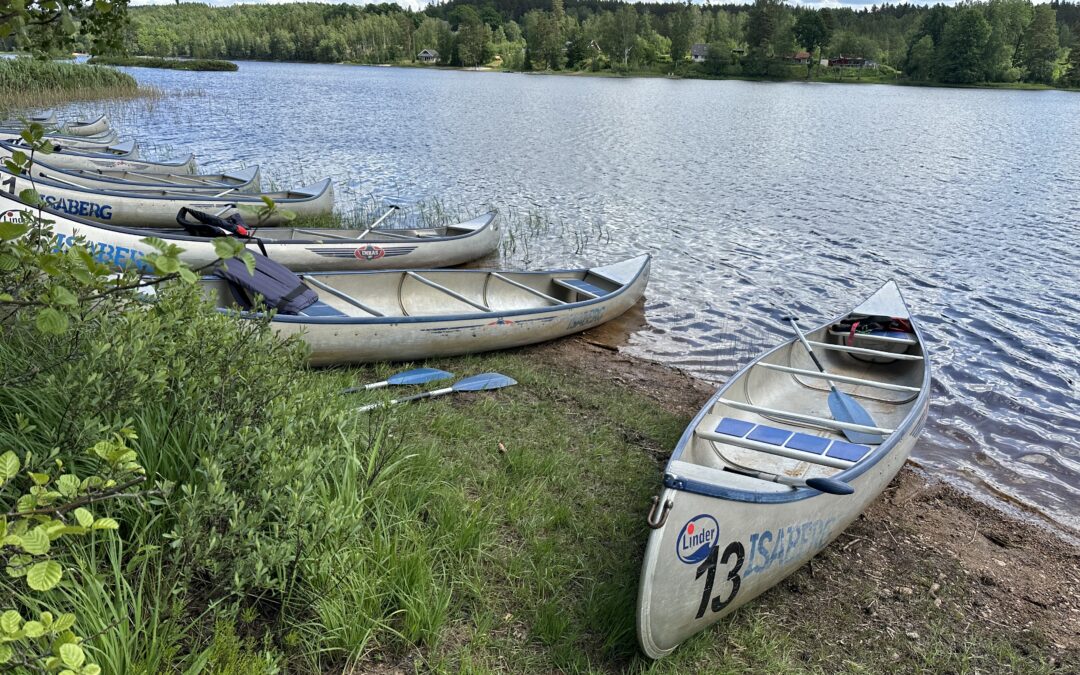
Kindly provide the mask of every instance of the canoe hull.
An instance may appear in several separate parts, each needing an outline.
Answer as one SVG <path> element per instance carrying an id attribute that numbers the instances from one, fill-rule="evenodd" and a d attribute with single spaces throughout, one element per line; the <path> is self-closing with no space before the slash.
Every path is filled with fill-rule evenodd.
<path id="1" fill-rule="evenodd" d="M 802 431 L 805 438 L 842 439 L 842 434 L 812 421 L 827 416 L 828 385 L 806 379 L 801 368 L 798 375 L 771 370 L 769 366 L 808 366 L 809 357 L 796 339 L 772 348 L 734 375 L 705 405 L 684 432 L 665 469 L 663 489 L 649 518 L 651 530 L 642 566 L 637 607 L 637 631 L 642 651 L 652 658 L 664 657 L 689 637 L 705 629 L 780 582 L 827 546 L 881 494 L 908 458 L 924 426 L 929 411 L 930 369 L 925 343 L 913 318 L 914 348 L 903 360 L 890 363 L 865 363 L 842 342 L 834 349 L 814 348 L 830 373 L 856 372 L 866 379 L 839 385 L 873 413 L 874 422 L 890 430 L 880 445 L 872 445 L 861 459 L 830 466 L 820 454 L 789 458 L 707 436 L 719 419 L 727 417 L 787 433 Z M 852 312 L 864 315 L 884 315 L 912 319 L 895 283 L 889 282 Z M 830 495 L 805 486 L 793 487 L 740 473 L 755 470 L 794 479 L 828 476 L 833 478 L 854 487 L 854 495 Z M 831 322 L 805 333 L 809 341 L 824 340 Z M 814 416 L 804 420 L 807 424 L 785 423 L 784 411 Z"/>
<path id="2" fill-rule="evenodd" d="M 194 156 L 190 155 L 186 158 L 174 161 L 154 162 L 127 157 L 89 152 L 57 152 L 47 155 L 47 161 L 51 166 L 64 169 L 122 171 L 132 171 L 156 174 L 196 174 L 197 167 Z M 0 161 L 8 158 L 13 150 L 12 146 L 2 145 L 0 149 Z"/>
<path id="3" fill-rule="evenodd" d="M 250 194 L 261 192 L 261 173 L 258 167 L 237 172 L 233 174 L 191 175 L 140 174 L 123 172 L 106 172 L 74 171 L 55 168 L 39 160 L 32 165 L 31 170 L 34 177 L 63 183 L 71 183 L 83 189 L 126 192 L 159 191 L 164 190 L 194 194 L 219 194 L 227 190 Z"/>
<path id="4" fill-rule="evenodd" d="M 117 192 L 98 192 L 91 189 L 71 188 L 44 180 L 32 181 L 25 177 L 1 172 L 0 179 L 5 187 L 9 185 L 11 178 L 15 179 L 13 194 L 18 194 L 27 189 L 36 189 L 49 207 L 70 215 L 78 216 L 105 223 L 131 227 L 175 227 L 177 213 L 182 207 L 217 214 L 226 217 L 239 212 L 235 204 L 262 208 L 262 202 L 257 195 L 233 193 L 222 198 L 195 193 L 181 196 L 156 196 L 148 192 L 127 193 Z M 281 210 L 288 210 L 301 217 L 310 217 L 328 214 L 333 210 L 333 187 L 327 183 L 310 198 L 278 199 L 278 205 Z M 279 214 L 264 221 L 263 227 L 282 225 L 288 222 Z"/>
<path id="5" fill-rule="evenodd" d="M 76 122 L 67 124 L 61 129 L 64 134 L 75 136 L 92 136 L 110 131 L 110 123 L 107 116 L 102 115 L 95 120 L 88 122 Z"/>
<path id="6" fill-rule="evenodd" d="M 355 363 L 410 361 L 507 349 L 548 341 L 590 329 L 615 319 L 639 302 L 643 296 L 649 279 L 650 263 L 646 260 L 630 283 L 611 297 L 571 306 L 553 306 L 526 312 L 492 313 L 480 316 L 472 315 L 460 318 L 452 316 L 415 317 L 398 320 L 381 320 L 334 323 L 307 323 L 298 317 L 276 316 L 270 325 L 282 336 L 299 335 L 310 348 L 310 364 L 316 366 Z"/>
<path id="7" fill-rule="evenodd" d="M 264 241 L 269 257 L 295 271 L 302 272 L 356 270 L 360 271 L 440 267 L 461 264 L 485 256 L 497 249 L 501 235 L 501 230 L 492 213 L 470 221 L 477 226 L 468 235 L 407 241 L 375 238 L 357 243 L 337 240 L 309 241 L 269 240 L 270 233 Z M 195 269 L 217 260 L 212 240 L 177 235 L 160 231 L 120 228 L 86 221 L 81 218 L 68 217 L 65 213 L 46 210 L 46 219 L 50 220 L 58 248 L 65 248 L 81 236 L 99 263 L 120 267 L 134 266 L 149 272 L 153 271 L 141 262 L 143 256 L 155 250 L 142 240 L 155 235 L 184 249 L 180 259 Z M 14 218 L 18 213 L 29 209 L 4 191 L 0 191 L 0 218 Z M 259 252 L 258 244 L 248 243 L 249 250 Z"/>
<path id="8" fill-rule="evenodd" d="M 757 504 L 719 499 L 685 491 L 664 489 L 658 503 L 673 502 L 665 526 L 651 533 L 644 557 L 638 600 L 638 638 L 644 652 L 653 659 L 667 655 L 688 638 L 710 626 L 769 589 L 814 557 L 849 526 L 882 492 L 906 461 L 915 443 L 917 434 L 905 434 L 884 459 L 850 482 L 856 493 L 844 496 L 822 494 L 807 500 L 777 504 Z M 715 532 L 717 556 L 711 591 L 705 589 L 712 561 L 683 554 L 680 539 L 690 539 L 685 530 L 693 522 L 698 532 Z M 702 608 L 703 599 L 707 595 L 706 607 Z"/>

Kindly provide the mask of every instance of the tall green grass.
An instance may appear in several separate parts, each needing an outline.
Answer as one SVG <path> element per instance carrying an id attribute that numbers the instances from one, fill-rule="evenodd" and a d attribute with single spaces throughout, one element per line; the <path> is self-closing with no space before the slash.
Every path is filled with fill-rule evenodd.
<path id="1" fill-rule="evenodd" d="M 237 64 L 226 60 L 208 59 L 185 59 L 146 57 L 93 57 L 87 62 L 91 65 L 158 68 L 165 69 L 199 71 L 234 71 L 238 70 Z"/>
<path id="2" fill-rule="evenodd" d="M 127 74 L 108 68 L 69 63 L 37 60 L 29 58 L 0 59 L 0 114 L 10 115 L 19 110 L 53 105 L 69 101 L 126 98 L 157 95 L 154 90 L 139 87 L 135 79 Z"/>

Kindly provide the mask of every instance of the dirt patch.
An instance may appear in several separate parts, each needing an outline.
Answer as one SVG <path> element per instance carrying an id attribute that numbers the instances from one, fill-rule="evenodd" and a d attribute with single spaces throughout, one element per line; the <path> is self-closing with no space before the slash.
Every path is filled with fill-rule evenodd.
<path id="1" fill-rule="evenodd" d="M 1041 655 L 1054 670 L 1080 669 L 1080 547 L 1038 524 L 1020 521 L 910 467 L 905 467 L 878 500 L 824 552 L 759 600 L 769 614 L 797 633 L 812 625 L 825 640 L 877 640 L 901 669 L 913 651 L 907 644 L 931 640 L 936 626 L 963 627 L 960 631 L 1004 640 L 1022 651 Z M 713 392 L 713 387 L 673 368 L 619 354 L 620 333 L 594 331 L 526 350 L 540 362 L 643 393 L 665 409 L 689 419 Z"/>

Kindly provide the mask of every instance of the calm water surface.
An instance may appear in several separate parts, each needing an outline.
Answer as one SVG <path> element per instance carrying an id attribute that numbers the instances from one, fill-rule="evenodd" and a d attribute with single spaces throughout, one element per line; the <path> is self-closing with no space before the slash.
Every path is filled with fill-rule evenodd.
<path id="1" fill-rule="evenodd" d="M 243 63 L 238 73 L 192 73 L 131 69 L 139 81 L 179 94 L 153 104 L 107 106 L 121 132 L 157 142 L 147 155 L 195 152 L 208 170 L 259 164 L 278 186 L 328 176 L 335 179 L 341 209 L 375 198 L 411 203 L 434 199 L 475 212 L 488 203 L 507 211 L 541 210 L 556 224 L 520 239 L 494 263 L 533 268 L 610 261 L 646 250 L 656 257 L 645 309 L 648 326 L 631 338 L 629 350 L 719 383 L 760 351 L 790 336 L 779 318 L 788 307 L 809 323 L 835 316 L 891 277 L 897 279 L 929 338 L 935 372 L 931 420 L 913 454 L 919 464 L 983 496 L 1025 505 L 1072 529 L 1080 529 L 1080 415 L 1078 409 L 1080 309 L 1080 94 L 833 85 L 580 78 L 337 66 Z"/>

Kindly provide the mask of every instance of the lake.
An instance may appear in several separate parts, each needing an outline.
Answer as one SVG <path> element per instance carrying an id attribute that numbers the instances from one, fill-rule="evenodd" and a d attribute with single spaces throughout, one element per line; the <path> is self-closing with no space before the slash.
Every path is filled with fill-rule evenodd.
<path id="1" fill-rule="evenodd" d="M 960 90 L 887 86 L 573 77 L 324 65 L 243 63 L 235 74 L 126 69 L 141 81 L 171 94 L 150 104 L 73 105 L 61 115 L 108 110 L 118 130 L 147 141 L 148 156 L 195 152 L 207 170 L 260 164 L 278 186 L 332 176 L 341 210 L 387 200 L 402 204 L 437 203 L 450 212 L 477 212 L 490 204 L 524 222 L 531 213 L 546 225 L 520 228 L 513 247 L 488 264 L 535 268 L 605 262 L 646 251 L 656 256 L 644 312 L 648 325 L 631 336 L 627 350 L 719 383 L 758 353 L 790 336 L 780 317 L 796 311 L 807 326 L 839 314 L 888 279 L 897 279 L 929 339 L 935 375 L 930 421 L 912 456 L 917 464 L 975 493 L 1080 531 L 1080 421 L 1077 398 L 1080 369 L 1080 198 L 1080 94 L 1056 91 Z"/>

